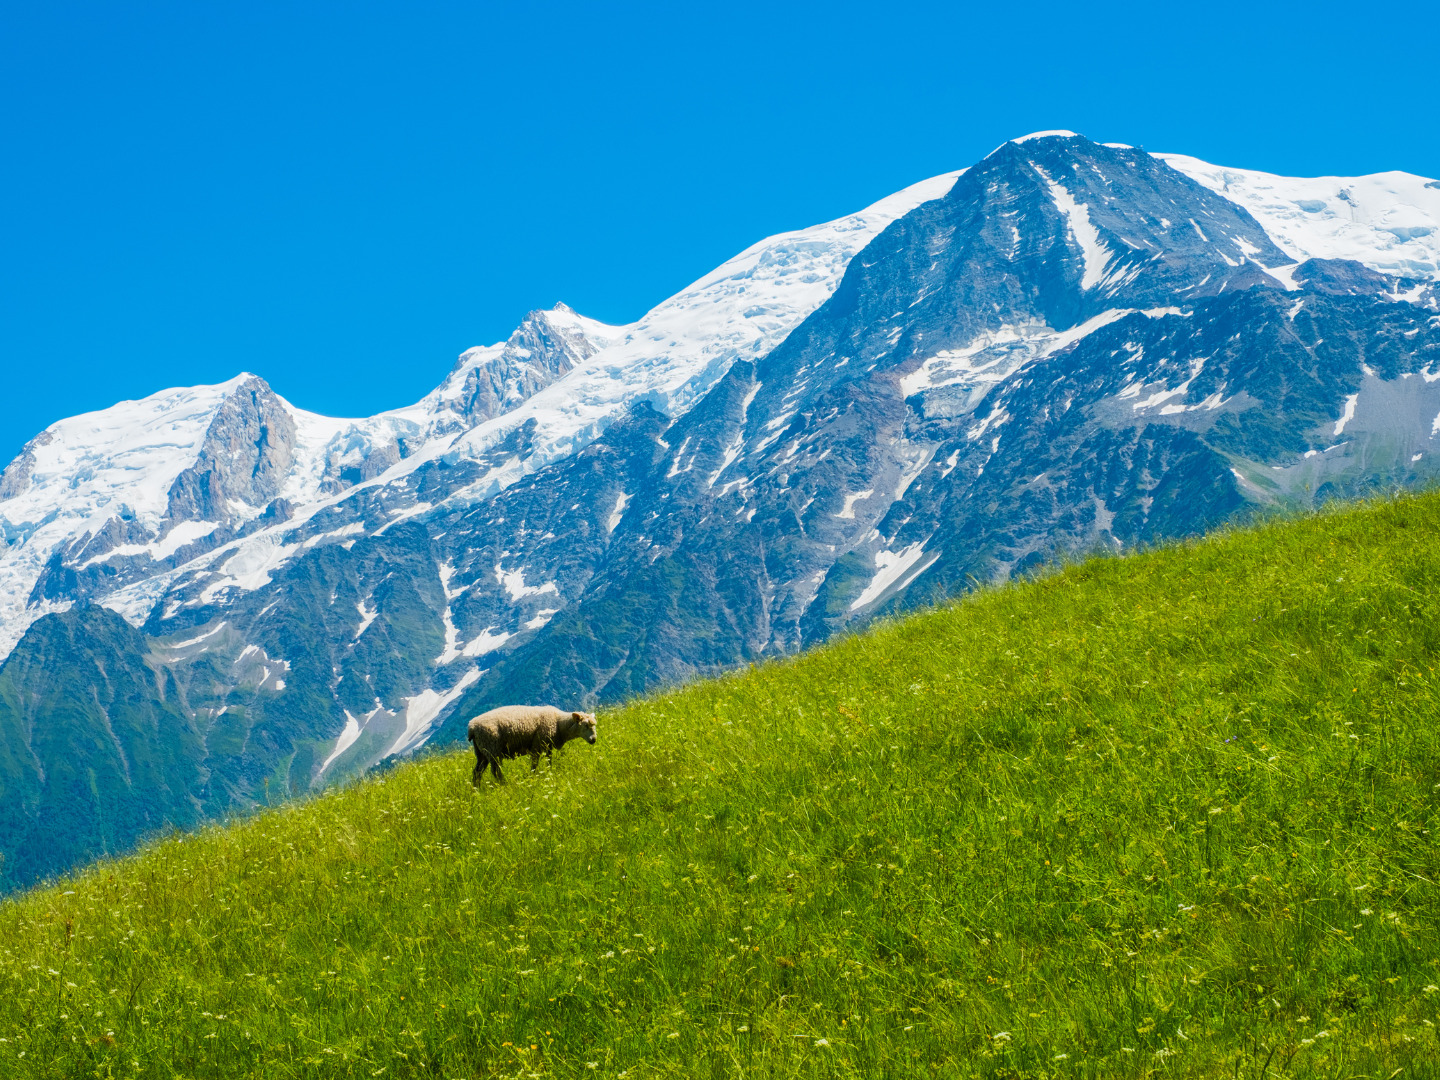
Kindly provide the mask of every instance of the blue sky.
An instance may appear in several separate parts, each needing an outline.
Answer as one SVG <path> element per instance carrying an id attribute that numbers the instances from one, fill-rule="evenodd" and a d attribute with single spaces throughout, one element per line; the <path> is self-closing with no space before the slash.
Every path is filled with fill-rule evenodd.
<path id="1" fill-rule="evenodd" d="M 627 322 L 756 239 L 847 213 L 916 180 L 973 163 L 1006 138 L 1049 127 L 1286 174 L 1348 174 L 1398 169 L 1440 177 L 1434 55 L 1440 4 L 1402 0 L 1383 5 L 1245 2 L 1178 5 L 1111 3 L 629 4 L 275 3 L 58 3 L 5 5 L 0 31 L 0 462 L 55 419 L 175 385 L 214 382 L 253 370 L 301 408 L 358 416 L 414 401 L 438 383 L 462 348 L 504 338 L 526 311 L 562 300 L 593 318 Z"/>

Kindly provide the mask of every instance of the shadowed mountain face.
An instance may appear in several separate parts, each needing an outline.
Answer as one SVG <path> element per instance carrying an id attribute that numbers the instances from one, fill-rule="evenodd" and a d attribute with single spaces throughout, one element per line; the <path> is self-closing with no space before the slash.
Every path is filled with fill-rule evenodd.
<path id="1" fill-rule="evenodd" d="M 0 767 L 5 797 L 0 802 L 0 825 L 5 839 L 3 871 L 8 882 L 27 882 L 47 872 L 99 855 L 126 851 L 139 836 L 168 826 L 185 827 L 201 820 L 205 780 L 203 739 L 194 719 L 185 712 L 172 678 L 146 662 L 150 643 L 119 616 L 94 606 L 41 619 L 8 659 L 0 679 Z"/>
<path id="2" fill-rule="evenodd" d="M 1111 550 L 1196 534 L 1255 510 L 1430 482 L 1440 450 L 1440 311 L 1431 277 L 1402 278 L 1345 258 L 1291 258 L 1244 207 L 1144 151 L 1061 136 L 1009 142 L 971 169 L 888 210 L 765 242 L 667 304 L 665 331 L 598 326 L 564 309 L 533 315 L 505 345 L 471 352 L 423 406 L 362 422 L 327 421 L 296 412 L 252 376 L 214 399 L 193 392 L 193 447 L 150 512 L 136 494 L 126 515 L 96 511 L 26 579 L 31 612 L 77 606 L 36 620 L 0 670 L 0 738 L 9 816 L 0 825 L 8 881 L 26 881 L 165 825 L 183 825 L 333 782 L 425 744 L 462 738 L 468 716 L 500 702 L 607 703 L 689 677 L 796 650 L 871 619 L 1030 570 L 1063 553 Z M 64 459 L 66 432 L 57 424 L 5 472 L 5 524 L 14 551 L 44 532 L 38 491 Z M 95 769 L 85 827 L 45 810 L 80 768 Z M 117 693 L 130 703 L 118 735 L 102 737 Z M 1404 266 L 1424 266 L 1423 236 L 1407 236 Z"/>

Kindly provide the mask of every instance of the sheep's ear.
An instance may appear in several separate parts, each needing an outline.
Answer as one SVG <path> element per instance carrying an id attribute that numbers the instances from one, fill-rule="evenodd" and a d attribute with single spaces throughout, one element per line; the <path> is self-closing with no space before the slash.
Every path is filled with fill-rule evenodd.
<path id="1" fill-rule="evenodd" d="M 577 711 L 572 713 L 572 719 L 578 722 L 585 720 L 585 714 Z"/>

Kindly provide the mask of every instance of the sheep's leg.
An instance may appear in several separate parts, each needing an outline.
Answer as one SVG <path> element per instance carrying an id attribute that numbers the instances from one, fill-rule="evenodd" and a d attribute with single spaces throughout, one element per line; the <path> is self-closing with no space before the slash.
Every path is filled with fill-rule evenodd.
<path id="1" fill-rule="evenodd" d="M 492 771 L 497 781 L 503 783 L 504 779 L 501 773 L 498 760 L 488 755 L 477 755 L 478 759 L 473 778 L 474 784 L 478 788 L 487 768 Z"/>
<path id="2" fill-rule="evenodd" d="M 472 785 L 478 789 L 487 765 L 485 758 L 477 752 L 475 766 L 472 772 Z"/>
<path id="3" fill-rule="evenodd" d="M 538 771 L 539 752 L 537 751 L 532 751 L 530 756 L 532 768 L 532 774 Z"/>

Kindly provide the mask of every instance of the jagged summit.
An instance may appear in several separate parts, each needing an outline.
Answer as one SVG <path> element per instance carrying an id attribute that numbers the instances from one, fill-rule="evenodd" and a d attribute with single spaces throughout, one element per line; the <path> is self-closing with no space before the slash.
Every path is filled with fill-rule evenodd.
<path id="1" fill-rule="evenodd" d="M 1260 171 L 1213 165 L 1188 155 L 1158 152 L 1152 156 L 1246 210 L 1261 224 L 1271 241 L 1297 263 L 1316 258 L 1356 261 L 1380 272 L 1433 281 L 1440 275 L 1440 181 L 1396 170 L 1359 177 L 1326 176 L 1307 178 L 1287 177 Z M 1072 150 L 1091 141 L 1068 129 L 1031 132 L 1000 145 L 987 158 L 1010 146 L 1022 146 L 1054 140 Z M 1135 150 L 1126 143 L 1089 144 L 1115 150 Z"/>

